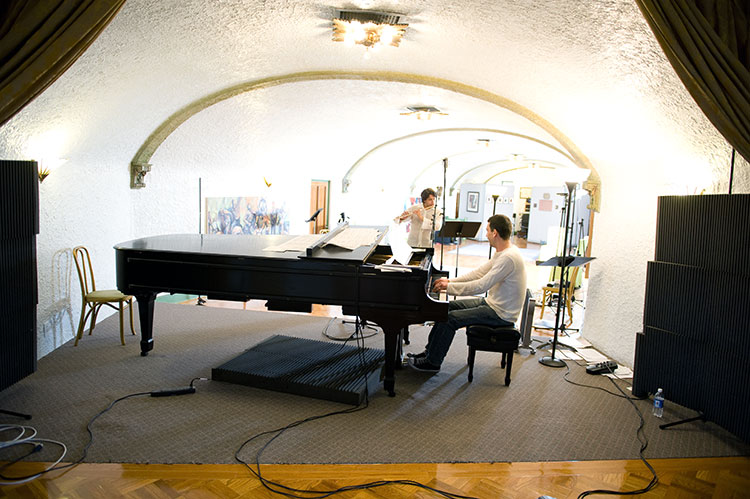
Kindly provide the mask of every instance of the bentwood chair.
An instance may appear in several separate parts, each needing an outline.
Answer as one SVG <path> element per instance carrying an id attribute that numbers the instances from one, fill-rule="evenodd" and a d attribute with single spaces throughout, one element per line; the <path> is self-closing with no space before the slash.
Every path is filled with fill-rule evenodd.
<path id="1" fill-rule="evenodd" d="M 133 319 L 133 296 L 125 295 L 117 290 L 97 290 L 89 251 L 83 246 L 78 246 L 73 249 L 74 259 L 78 273 L 82 296 L 82 309 L 74 346 L 76 346 L 83 335 L 84 326 L 90 314 L 91 317 L 89 336 L 93 332 L 99 310 L 104 305 L 119 311 L 121 345 L 125 345 L 123 327 L 123 317 L 124 307 L 128 305 L 130 316 L 130 325 L 131 333 L 135 335 Z"/>
<path id="2" fill-rule="evenodd" d="M 575 287 L 580 267 L 574 267 L 570 273 L 570 278 L 568 282 L 563 284 L 568 287 L 567 288 L 564 305 L 568 312 L 566 325 L 569 327 L 573 320 L 572 303 L 574 300 L 574 295 Z M 545 307 L 555 294 L 559 294 L 559 283 L 556 285 L 550 285 L 542 287 L 543 294 L 541 300 L 540 320 L 543 316 Z"/>

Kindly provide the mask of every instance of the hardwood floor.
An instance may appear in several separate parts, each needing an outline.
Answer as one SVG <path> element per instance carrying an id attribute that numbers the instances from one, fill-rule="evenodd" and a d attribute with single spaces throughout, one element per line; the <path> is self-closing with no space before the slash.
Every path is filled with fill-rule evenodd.
<path id="1" fill-rule="evenodd" d="M 336 465 L 264 465 L 261 469 L 264 478 L 303 490 L 324 490 L 382 480 L 413 480 L 444 491 L 477 498 L 531 499 L 546 495 L 559 499 L 577 498 L 582 491 L 594 489 L 632 490 L 645 487 L 651 479 L 650 473 L 640 461 L 607 461 L 522 463 Z M 273 498 L 281 496 L 270 492 L 242 465 L 82 464 L 66 471 L 54 472 L 26 484 L 0 487 L 0 497 L 53 498 L 102 498 L 123 497 L 146 498 Z M 692 459 L 655 459 L 650 461 L 659 476 L 659 485 L 639 498 L 750 498 L 750 458 L 696 458 Z M 405 484 L 389 484 L 368 490 L 344 492 L 333 497 L 365 499 L 372 498 L 415 498 L 442 497 L 436 493 Z M 26 463 L 2 474 L 37 472 L 42 464 Z M 313 497 L 308 494 L 296 493 L 301 497 Z"/>

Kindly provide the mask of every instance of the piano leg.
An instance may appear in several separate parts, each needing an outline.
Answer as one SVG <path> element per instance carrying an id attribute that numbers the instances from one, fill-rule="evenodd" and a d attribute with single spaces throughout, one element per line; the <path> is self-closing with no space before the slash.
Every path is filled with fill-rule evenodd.
<path id="1" fill-rule="evenodd" d="M 141 356 L 147 356 L 149 351 L 153 350 L 153 341 L 152 334 L 154 310 L 155 293 L 149 293 L 145 294 L 136 294 L 135 297 L 138 304 L 138 308 L 141 332 Z"/>
<path id="2" fill-rule="evenodd" d="M 390 397 L 395 397 L 395 369 L 397 362 L 401 362 L 400 355 L 400 346 L 402 335 L 402 327 L 388 327 L 382 326 L 384 334 L 385 344 L 385 364 L 384 369 L 385 373 L 384 382 L 384 387 Z"/>

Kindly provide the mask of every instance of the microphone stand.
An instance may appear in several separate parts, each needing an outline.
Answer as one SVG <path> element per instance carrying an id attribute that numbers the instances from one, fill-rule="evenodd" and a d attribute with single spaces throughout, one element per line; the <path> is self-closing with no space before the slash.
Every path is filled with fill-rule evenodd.
<path id="1" fill-rule="evenodd" d="M 435 231 L 437 212 L 437 201 L 435 201 L 433 205 L 433 213 L 431 231 L 430 243 L 430 247 L 434 249 L 435 235 Z"/>
<path id="2" fill-rule="evenodd" d="M 443 223 L 442 226 L 445 226 L 446 203 L 447 193 L 446 189 L 447 185 L 447 178 L 448 158 L 443 158 L 443 167 L 444 171 L 443 180 L 443 211 L 442 215 L 443 219 Z M 442 271 L 443 267 L 444 251 L 444 241 L 442 241 L 441 246 L 441 253 L 440 270 Z"/>
<path id="3" fill-rule="evenodd" d="M 561 267 L 558 295 L 555 326 L 552 347 L 551 355 L 540 358 L 539 363 L 549 367 L 554 367 L 558 368 L 567 366 L 563 360 L 555 358 L 560 322 L 562 306 L 565 299 L 565 292 L 567 288 L 565 285 L 565 279 L 568 260 L 567 256 L 568 250 L 568 241 L 570 217 L 570 207 L 574 189 L 576 185 L 574 182 L 567 182 L 566 185 L 569 192 L 567 202 L 563 249 L 560 259 L 560 269 Z"/>
<path id="4" fill-rule="evenodd" d="M 496 204 L 499 197 L 499 195 L 498 194 L 494 194 L 492 195 L 493 203 L 493 210 L 492 215 L 494 216 L 496 213 Z M 489 251 L 489 258 L 493 257 L 492 256 L 492 246 L 490 246 Z"/>

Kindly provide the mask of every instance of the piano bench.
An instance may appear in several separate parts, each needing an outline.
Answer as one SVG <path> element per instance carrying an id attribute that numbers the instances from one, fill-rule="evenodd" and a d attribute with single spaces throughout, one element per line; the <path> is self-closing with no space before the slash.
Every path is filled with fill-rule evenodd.
<path id="1" fill-rule="evenodd" d="M 473 370 L 476 350 L 502 353 L 501 362 L 501 368 L 506 368 L 505 385 L 509 386 L 511 379 L 511 374 L 513 355 L 518 347 L 521 336 L 520 332 L 512 326 L 495 327 L 480 325 L 469 325 L 466 329 L 467 344 L 469 348 L 468 361 L 469 370 L 468 373 L 468 381 L 472 383 L 473 377 Z"/>

